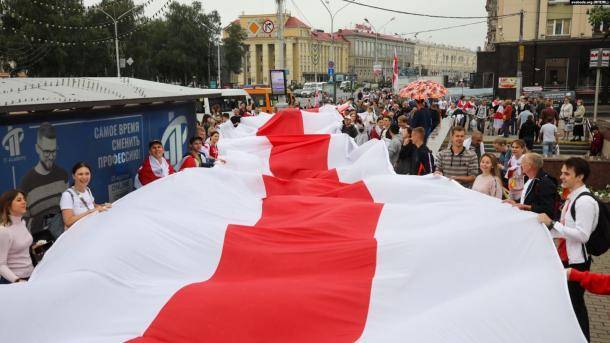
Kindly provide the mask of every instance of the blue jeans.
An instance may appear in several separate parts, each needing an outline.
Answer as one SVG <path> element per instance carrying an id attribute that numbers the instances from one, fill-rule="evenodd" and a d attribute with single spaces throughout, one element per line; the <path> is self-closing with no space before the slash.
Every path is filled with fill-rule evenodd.
<path id="1" fill-rule="evenodd" d="M 546 141 L 542 143 L 543 153 L 544 157 L 548 157 L 549 156 L 553 153 L 555 144 L 555 142 L 550 142 Z"/>

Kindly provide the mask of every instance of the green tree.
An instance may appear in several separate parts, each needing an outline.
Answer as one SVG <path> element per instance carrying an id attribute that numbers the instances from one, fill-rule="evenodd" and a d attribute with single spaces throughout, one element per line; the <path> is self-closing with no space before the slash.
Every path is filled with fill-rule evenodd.
<path id="1" fill-rule="evenodd" d="M 603 31 L 607 31 L 610 24 L 610 9 L 602 6 L 596 6 L 588 11 L 588 22 L 592 25 L 595 32 L 600 32 L 600 27 L 602 27 Z"/>
<path id="2" fill-rule="evenodd" d="M 133 0 L 103 0 L 98 5 L 91 8 L 84 8 L 81 0 L 27 2 L 20 0 L 1 0 L 0 5 L 0 66 L 6 68 L 9 61 L 15 61 L 17 70 L 26 68 L 30 76 L 116 76 L 116 65 L 114 37 L 114 25 L 109 16 L 116 18 L 127 11 L 131 11 L 119 21 L 118 26 L 120 58 L 132 57 L 136 63 L 121 70 L 123 75 L 165 82 L 178 82 L 188 85 L 194 78 L 200 83 L 215 78 L 216 51 L 213 37 L 220 34 L 220 18 L 216 10 L 206 14 L 200 1 L 185 6 L 174 1 L 162 10 L 168 10 L 164 17 L 145 18 L 144 7 L 135 5 Z"/>
<path id="3" fill-rule="evenodd" d="M 246 30 L 245 32 L 239 24 L 233 23 L 226 29 L 227 36 L 223 40 L 225 56 L 224 60 L 225 62 L 225 70 L 235 73 L 240 73 L 241 71 L 243 59 L 246 53 L 246 47 L 244 42 L 247 37 Z"/>

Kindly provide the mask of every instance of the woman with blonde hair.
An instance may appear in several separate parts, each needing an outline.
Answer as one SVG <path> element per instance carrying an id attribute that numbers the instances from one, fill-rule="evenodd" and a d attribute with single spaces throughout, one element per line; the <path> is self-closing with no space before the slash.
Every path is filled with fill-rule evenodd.
<path id="1" fill-rule="evenodd" d="M 477 176 L 473 184 L 472 189 L 481 193 L 500 199 L 502 199 L 503 190 L 502 186 L 502 182 L 499 176 L 500 174 L 497 157 L 490 153 L 486 153 L 481 157 L 480 164 L 480 169 L 482 173 Z"/>

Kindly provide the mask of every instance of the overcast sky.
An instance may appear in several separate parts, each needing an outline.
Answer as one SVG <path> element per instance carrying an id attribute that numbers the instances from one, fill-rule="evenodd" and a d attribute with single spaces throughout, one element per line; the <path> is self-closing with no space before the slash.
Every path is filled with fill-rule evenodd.
<path id="1" fill-rule="evenodd" d="M 389 34 L 398 33 L 406 33 L 476 22 L 484 21 L 484 19 L 446 19 L 417 17 L 409 15 L 391 13 L 362 7 L 355 4 L 350 4 L 337 15 L 335 21 L 335 28 L 349 28 L 358 23 L 362 23 L 365 16 L 378 28 L 393 17 L 397 18 L 387 25 L 383 31 Z M 359 2 L 404 11 L 438 15 L 459 16 L 486 16 L 485 5 L 485 0 L 363 0 Z M 205 11 L 216 10 L 220 13 L 224 26 L 234 20 L 241 14 L 258 14 L 275 12 L 275 0 L 202 0 Z M 434 32 L 418 34 L 419 39 L 471 48 L 472 50 L 484 45 L 487 23 L 480 23 L 475 25 Z M 286 0 L 286 6 L 293 16 L 297 17 L 312 27 L 330 31 L 330 16 L 319 0 Z M 341 0 L 328 0 L 329 6 L 334 12 L 348 3 Z M 86 4 L 99 3 L 99 0 L 87 0 Z M 152 4 L 163 4 L 165 0 L 155 0 Z M 191 3 L 193 0 L 176 0 L 182 3 Z M 135 0 L 135 3 L 142 3 L 144 0 Z"/>

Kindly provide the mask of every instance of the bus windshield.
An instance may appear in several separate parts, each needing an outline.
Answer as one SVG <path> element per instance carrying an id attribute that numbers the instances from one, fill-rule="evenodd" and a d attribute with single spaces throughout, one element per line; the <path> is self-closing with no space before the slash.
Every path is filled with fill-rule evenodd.
<path id="1" fill-rule="evenodd" d="M 220 106 L 221 112 L 231 112 L 233 109 L 238 108 L 240 103 L 246 103 L 247 105 L 247 100 L 245 96 L 233 96 L 229 97 L 224 97 L 210 98 L 209 103 L 210 109 L 217 105 Z"/>

